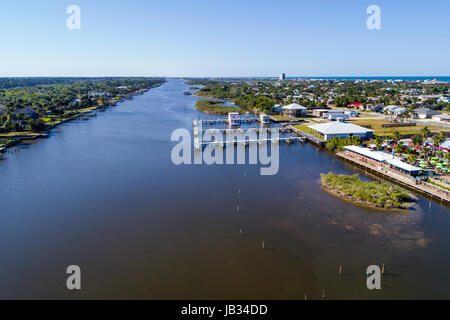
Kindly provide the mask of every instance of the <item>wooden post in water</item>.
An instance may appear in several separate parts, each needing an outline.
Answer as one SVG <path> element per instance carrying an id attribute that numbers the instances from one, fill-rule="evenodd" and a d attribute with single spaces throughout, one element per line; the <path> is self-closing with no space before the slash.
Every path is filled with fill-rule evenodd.
<path id="1" fill-rule="evenodd" d="M 343 274 L 342 273 L 342 265 L 340 265 L 339 270 L 339 275 Z"/>
<path id="2" fill-rule="evenodd" d="M 266 242 L 262 241 L 262 249 L 265 249 L 265 243 Z"/>

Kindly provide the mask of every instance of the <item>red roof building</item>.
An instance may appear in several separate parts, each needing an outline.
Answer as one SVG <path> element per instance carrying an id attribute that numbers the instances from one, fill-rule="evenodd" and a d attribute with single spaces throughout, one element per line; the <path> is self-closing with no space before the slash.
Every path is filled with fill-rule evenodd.
<path id="1" fill-rule="evenodd" d="M 354 108 L 358 108 L 363 104 L 359 102 L 355 102 L 350 104 L 349 103 L 348 107 Z"/>

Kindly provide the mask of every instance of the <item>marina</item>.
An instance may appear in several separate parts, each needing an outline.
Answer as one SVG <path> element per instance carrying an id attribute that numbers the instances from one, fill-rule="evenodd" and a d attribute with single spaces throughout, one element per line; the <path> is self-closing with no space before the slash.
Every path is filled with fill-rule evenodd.
<path id="1" fill-rule="evenodd" d="M 371 172 L 312 143 L 279 144 L 279 173 L 273 176 L 260 176 L 260 165 L 174 165 L 169 158 L 174 144 L 169 137 L 178 127 L 193 131 L 193 119 L 212 120 L 220 117 L 198 113 L 195 108 L 196 96 L 180 94 L 189 87 L 180 79 L 170 79 L 166 84 L 126 101 L 86 121 L 73 121 L 62 124 L 50 132 L 48 139 L 33 140 L 11 147 L 0 161 L 2 215 L 0 219 L 0 248 L 2 263 L 0 298 L 70 298 L 74 295 L 63 286 L 66 265 L 75 264 L 82 266 L 86 283 L 83 298 L 174 299 L 305 299 L 322 299 L 324 288 L 328 299 L 371 298 L 373 294 L 366 289 L 363 266 L 385 263 L 387 271 L 383 279 L 386 289 L 377 293 L 380 299 L 447 298 L 450 245 L 448 238 L 450 219 L 445 201 L 416 191 L 417 203 L 408 213 L 388 213 L 357 206 L 324 191 L 319 183 L 320 173 L 359 174 L 362 179 L 390 181 L 386 176 L 374 176 Z M 295 132 L 280 126 L 284 136 L 293 137 Z M 215 125 L 210 129 L 228 130 L 223 123 Z M 260 123 L 240 125 L 244 131 Z"/>
<path id="2" fill-rule="evenodd" d="M 450 192 L 441 188 L 435 187 L 418 179 L 407 174 L 402 173 L 397 170 L 394 170 L 388 166 L 384 165 L 376 165 L 366 160 L 356 157 L 350 153 L 345 151 L 343 152 L 337 152 L 336 155 L 338 157 L 346 160 L 363 167 L 364 169 L 381 175 L 394 182 L 407 187 L 416 191 L 438 199 L 438 201 L 444 202 L 450 205 Z"/>

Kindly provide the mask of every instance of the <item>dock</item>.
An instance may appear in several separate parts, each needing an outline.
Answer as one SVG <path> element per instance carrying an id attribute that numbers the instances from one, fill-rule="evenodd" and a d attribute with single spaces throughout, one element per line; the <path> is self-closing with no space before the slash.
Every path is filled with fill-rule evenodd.
<path id="1" fill-rule="evenodd" d="M 237 134 L 235 133 L 244 135 L 246 133 L 252 132 L 259 136 L 264 132 L 270 133 L 269 128 L 244 128 L 230 128 L 208 129 L 200 130 L 198 126 L 204 122 L 223 123 L 227 121 L 227 119 L 206 120 L 195 120 L 194 118 L 193 122 L 194 144 L 194 149 L 199 149 L 209 145 L 224 147 L 228 147 L 240 145 L 249 146 L 247 145 L 253 144 L 287 143 L 288 144 L 300 142 L 305 142 L 305 138 L 297 135 L 292 137 L 277 137 L 263 138 L 259 137 L 255 139 L 251 138 L 239 140 L 223 141 L 204 141 L 200 142 L 199 136 L 208 131 L 212 133 Z M 277 128 L 282 133 L 288 133 L 292 130 L 288 128 Z M 251 121 L 260 121 L 258 118 L 245 119 Z"/>
<path id="2" fill-rule="evenodd" d="M 420 193 L 425 194 L 438 199 L 447 204 L 450 204 L 450 192 L 432 185 L 421 180 L 400 172 L 389 167 L 384 165 L 376 166 L 367 162 L 361 160 L 344 151 L 336 152 L 336 156 L 343 159 L 358 165 L 362 167 L 370 172 L 375 173 L 404 186 L 405 186 Z"/>
<path id="3" fill-rule="evenodd" d="M 291 126 L 287 126 L 286 128 L 287 128 L 298 135 L 315 144 L 319 146 L 323 146 L 325 145 L 325 141 L 316 137 L 312 135 L 297 129 Z"/>
<path id="4" fill-rule="evenodd" d="M 298 137 L 286 137 L 255 139 L 234 140 L 228 141 L 212 141 L 200 142 L 198 137 L 194 137 L 194 148 L 197 149 L 203 148 L 208 145 L 212 145 L 222 147 L 222 148 L 227 147 L 233 147 L 238 145 L 242 145 L 247 146 L 251 144 L 256 144 L 263 145 L 261 144 L 280 143 L 287 143 L 289 144 L 294 143 L 301 142 L 305 141 Z"/>
<path id="5" fill-rule="evenodd" d="M 217 124 L 223 124 L 228 123 L 228 119 L 226 118 L 221 118 L 219 119 L 204 120 L 200 120 L 194 119 L 193 122 L 194 127 L 195 127 L 199 125 L 208 124 L 212 125 Z M 251 123 L 260 121 L 260 119 L 258 118 L 241 118 L 240 121 L 242 123 Z"/>

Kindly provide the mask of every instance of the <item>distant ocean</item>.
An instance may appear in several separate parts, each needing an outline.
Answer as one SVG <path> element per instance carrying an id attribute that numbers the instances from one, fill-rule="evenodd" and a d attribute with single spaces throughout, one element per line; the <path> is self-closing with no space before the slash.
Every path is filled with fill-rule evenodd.
<path id="1" fill-rule="evenodd" d="M 348 80 L 394 80 L 415 81 L 419 80 L 422 81 L 427 80 L 431 80 L 435 79 L 439 81 L 443 81 L 450 82 L 450 76 L 407 76 L 408 77 L 402 76 L 378 76 L 368 77 L 363 76 L 357 77 L 359 76 L 339 77 L 315 77 L 299 76 L 297 77 L 287 77 L 287 79 L 325 79 Z M 277 79 L 279 77 L 269 77 Z"/>

